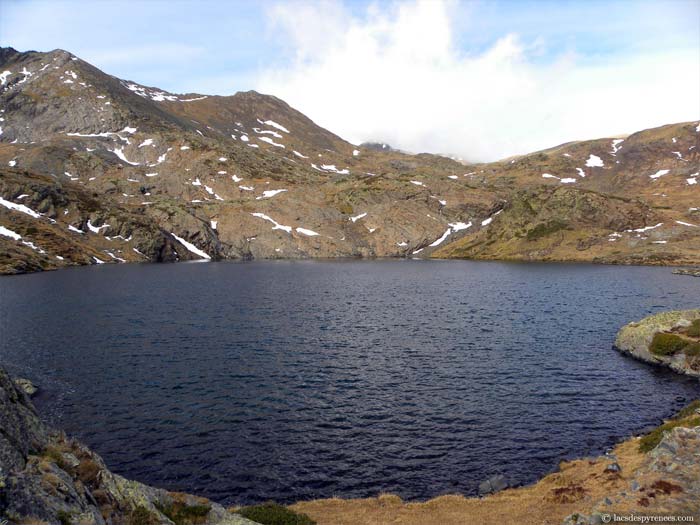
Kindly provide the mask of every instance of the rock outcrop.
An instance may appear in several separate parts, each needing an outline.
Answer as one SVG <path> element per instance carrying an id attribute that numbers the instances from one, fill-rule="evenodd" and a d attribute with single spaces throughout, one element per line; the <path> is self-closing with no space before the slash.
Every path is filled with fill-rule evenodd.
<path id="1" fill-rule="evenodd" d="M 672 272 L 677 275 L 685 275 L 689 276 L 700 277 L 700 268 L 693 269 L 691 268 L 684 268 L 680 269 L 676 269 Z"/>
<path id="2" fill-rule="evenodd" d="M 700 309 L 664 312 L 646 317 L 640 321 L 629 323 L 620 330 L 615 341 L 615 348 L 622 352 L 642 361 L 668 367 L 676 372 L 700 378 L 700 338 L 694 326 L 700 324 Z"/>
<path id="3" fill-rule="evenodd" d="M 64 525 L 182 525 L 190 524 L 207 525 L 254 525 L 254 523 L 204 498 L 157 489 L 112 473 L 99 456 L 80 443 L 50 429 L 42 422 L 25 392 L 0 367 L 0 519 L 11 525 L 27 524 Z"/>
<path id="4" fill-rule="evenodd" d="M 38 391 L 38 387 L 32 383 L 29 379 L 23 378 L 15 378 L 14 381 L 17 386 L 27 394 L 30 398 L 34 396 Z"/>

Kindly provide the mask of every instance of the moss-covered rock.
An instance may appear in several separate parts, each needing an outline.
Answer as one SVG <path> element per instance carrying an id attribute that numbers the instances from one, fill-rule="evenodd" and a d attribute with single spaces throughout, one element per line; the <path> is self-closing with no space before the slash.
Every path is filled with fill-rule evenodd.
<path id="1" fill-rule="evenodd" d="M 631 323 L 625 326 L 619 331 L 614 345 L 619 351 L 646 362 L 667 366 L 677 372 L 693 376 L 700 377 L 700 367 L 698 361 L 698 355 L 699 351 L 697 338 L 689 334 L 694 333 L 694 327 L 700 325 L 700 309 L 664 312 L 646 317 L 640 321 Z"/>

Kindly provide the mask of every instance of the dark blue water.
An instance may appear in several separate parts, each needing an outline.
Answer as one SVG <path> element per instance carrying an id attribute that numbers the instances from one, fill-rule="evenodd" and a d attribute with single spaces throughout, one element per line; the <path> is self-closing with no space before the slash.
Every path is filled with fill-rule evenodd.
<path id="1" fill-rule="evenodd" d="M 474 493 L 479 481 L 501 472 L 517 483 L 529 483 L 555 468 L 561 459 L 600 453 L 618 440 L 656 423 L 687 400 L 700 396 L 699 383 L 626 358 L 610 349 L 619 326 L 660 310 L 698 306 L 700 279 L 672 275 L 666 268 L 427 261 L 342 261 L 338 262 L 262 262 L 92 267 L 0 279 L 0 362 L 45 387 L 37 402 L 40 410 L 68 432 L 92 445 L 117 473 L 166 488 L 199 493 L 227 503 L 245 503 L 270 499 L 284 501 L 331 496 L 356 497 L 393 491 L 406 498 L 425 498 L 448 492 Z"/>

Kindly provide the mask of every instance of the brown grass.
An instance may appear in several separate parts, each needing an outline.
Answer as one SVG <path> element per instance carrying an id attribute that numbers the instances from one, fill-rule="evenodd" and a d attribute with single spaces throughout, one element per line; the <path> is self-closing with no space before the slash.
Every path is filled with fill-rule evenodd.
<path id="1" fill-rule="evenodd" d="M 536 484 L 526 487 L 507 490 L 485 498 L 469 498 L 459 495 L 445 495 L 423 502 L 404 502 L 396 495 L 381 495 L 375 498 L 347 500 L 336 498 L 296 503 L 291 509 L 307 514 L 320 525 L 457 525 L 560 524 L 566 516 L 582 510 L 610 494 L 628 488 L 631 474 L 644 462 L 644 455 L 638 449 L 638 439 L 631 439 L 621 444 L 614 450 L 622 469 L 621 474 L 611 477 L 604 471 L 610 462 L 604 458 L 576 460 L 562 463 L 559 472 L 548 475 Z"/>

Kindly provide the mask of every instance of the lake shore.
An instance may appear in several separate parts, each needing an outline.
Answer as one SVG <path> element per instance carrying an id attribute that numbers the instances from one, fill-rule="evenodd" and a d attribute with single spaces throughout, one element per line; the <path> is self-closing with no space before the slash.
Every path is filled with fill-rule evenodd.
<path id="1" fill-rule="evenodd" d="M 174 264 L 183 262 L 188 263 L 269 261 L 290 261 L 367 260 L 406 260 L 410 259 L 431 260 L 456 260 L 480 262 L 537 263 L 566 264 L 594 264 L 604 266 L 641 266 L 674 268 L 673 273 L 679 275 L 700 276 L 700 268 L 688 268 L 689 265 L 696 264 L 700 261 L 688 258 L 675 260 L 637 257 L 608 258 L 584 257 L 575 257 L 550 257 L 534 258 L 512 257 L 494 257 L 486 256 L 466 257 L 433 255 L 426 257 L 409 256 L 393 257 L 382 256 L 366 257 L 361 256 L 351 257 L 344 255 L 337 257 L 311 257 L 289 258 L 280 257 L 257 259 L 204 259 L 198 260 L 157 262 L 145 261 L 120 261 L 110 260 L 103 263 L 93 263 L 38 267 L 18 265 L 12 260 L 0 260 L 0 277 L 48 272 L 90 266 L 98 266 L 99 264 L 114 265 Z"/>
<path id="2" fill-rule="evenodd" d="M 417 525 L 432 523 L 444 525 L 473 524 L 532 524 L 599 523 L 604 514 L 670 514 L 700 516 L 700 494 L 697 481 L 700 477 L 700 463 L 693 454 L 700 444 L 700 425 L 693 428 L 678 427 L 665 436 L 651 452 L 643 452 L 639 447 L 645 442 L 641 436 L 633 437 L 619 444 L 604 456 L 562 462 L 557 472 L 548 475 L 533 485 L 507 490 L 481 498 L 458 495 L 445 495 L 423 502 L 404 502 L 398 496 L 387 494 L 374 498 L 344 500 L 337 498 L 295 503 L 291 509 L 309 515 L 318 525 L 383 524 Z M 679 422 L 698 425 L 695 405 L 690 416 L 682 418 Z"/>
<path id="3" fill-rule="evenodd" d="M 335 498 L 296 503 L 290 508 L 310 516 L 320 525 L 348 525 L 358 523 L 414 525 L 433 523 L 448 525 L 602 523 L 606 515 L 658 514 L 700 516 L 700 461 L 694 451 L 700 447 L 700 401 L 695 401 L 653 432 L 644 436 L 634 436 L 620 443 L 604 456 L 561 462 L 558 471 L 529 486 L 505 490 L 482 498 L 446 495 L 423 502 L 405 502 L 395 495 L 387 494 L 365 499 L 345 499 Z M 620 330 L 616 342 L 618 349 L 648 363 L 669 367 L 678 373 L 696 375 L 681 351 L 675 360 L 648 353 L 654 334 L 690 326 L 693 320 L 700 319 L 700 309 L 660 313 L 627 325 Z"/>
<path id="4" fill-rule="evenodd" d="M 678 515 L 700 517 L 700 462 L 696 454 L 700 447 L 700 401 L 695 401 L 655 430 L 643 436 L 632 437 L 620 443 L 603 456 L 562 462 L 557 471 L 528 486 L 504 490 L 482 498 L 446 495 L 423 502 L 404 502 L 396 495 L 384 494 L 374 498 L 354 499 L 333 498 L 298 502 L 287 507 L 295 512 L 306 514 L 319 525 L 384 524 L 416 525 L 421 524 L 577 524 L 602 523 L 610 515 Z M 226 509 L 204 498 L 157 489 L 113 474 L 99 456 L 80 443 L 48 428 L 41 421 L 23 388 L 26 383 L 13 381 L 0 368 L 0 416 L 5 435 L 0 441 L 0 497 L 0 516 L 11 524 L 33 523 L 101 525 L 107 523 L 147 524 L 250 525 L 254 523 L 237 514 L 238 508 Z M 658 330 L 672 330 L 678 322 L 679 315 L 660 314 L 667 324 L 656 324 Z M 649 323 L 639 322 L 637 327 L 648 327 Z"/>

